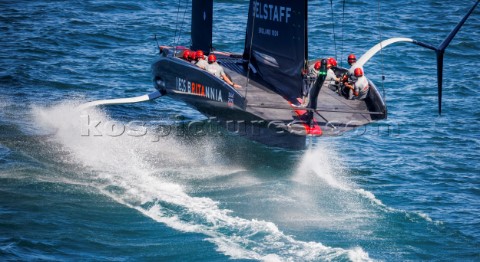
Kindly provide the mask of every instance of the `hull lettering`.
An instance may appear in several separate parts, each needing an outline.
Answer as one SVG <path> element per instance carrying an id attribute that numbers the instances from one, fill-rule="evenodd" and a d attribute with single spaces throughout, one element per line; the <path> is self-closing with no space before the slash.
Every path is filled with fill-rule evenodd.
<path id="1" fill-rule="evenodd" d="M 223 96 L 222 91 L 216 88 L 211 87 L 203 85 L 203 84 L 190 81 L 187 80 L 182 78 L 176 77 L 176 84 L 175 89 L 178 91 L 186 93 L 193 94 L 207 98 L 214 101 L 223 102 Z"/>

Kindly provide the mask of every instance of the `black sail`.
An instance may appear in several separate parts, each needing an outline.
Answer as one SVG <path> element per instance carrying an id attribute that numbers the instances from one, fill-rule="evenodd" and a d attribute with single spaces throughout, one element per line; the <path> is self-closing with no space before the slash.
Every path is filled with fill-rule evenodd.
<path id="1" fill-rule="evenodd" d="M 191 32 L 191 38 L 192 42 L 191 49 L 194 50 L 203 50 L 207 55 L 211 49 L 212 43 L 212 34 L 213 12 L 213 0 L 192 0 L 192 9 Z"/>
<path id="2" fill-rule="evenodd" d="M 251 64 L 263 80 L 270 84 L 277 92 L 289 98 L 293 98 L 300 97 L 303 83 L 301 72 L 307 57 L 307 1 L 279 0 L 263 0 L 261 1 L 251 0 L 250 3 L 246 34 L 244 58 L 251 61 Z"/>

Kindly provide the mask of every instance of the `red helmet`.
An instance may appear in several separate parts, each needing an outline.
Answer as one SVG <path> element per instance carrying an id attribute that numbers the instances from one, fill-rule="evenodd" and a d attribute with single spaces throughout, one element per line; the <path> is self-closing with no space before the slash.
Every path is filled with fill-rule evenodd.
<path id="1" fill-rule="evenodd" d="M 348 57 L 348 62 L 350 65 L 356 62 L 357 60 L 356 61 L 356 56 L 354 54 L 350 54 Z"/>
<path id="2" fill-rule="evenodd" d="M 217 59 L 215 55 L 214 54 L 210 54 L 208 57 L 208 62 L 211 63 L 216 62 Z"/>
<path id="3" fill-rule="evenodd" d="M 319 70 L 321 66 L 321 62 L 320 61 L 316 61 L 318 62 L 315 62 L 314 67 L 315 70 Z"/>
<path id="4" fill-rule="evenodd" d="M 354 74 L 356 77 L 360 77 L 363 76 L 363 72 L 361 68 L 357 67 L 359 68 L 355 68 L 354 73 Z"/>
<path id="5" fill-rule="evenodd" d="M 204 57 L 204 52 L 202 50 L 198 50 L 197 49 L 196 54 L 197 59 L 203 59 Z"/>
<path id="6" fill-rule="evenodd" d="M 331 58 L 328 59 L 328 63 L 331 64 L 331 65 L 336 67 L 338 65 L 336 59 L 331 57 Z"/>
<path id="7" fill-rule="evenodd" d="M 196 52 L 192 51 L 189 53 L 189 56 L 190 60 L 196 60 L 197 56 L 196 57 Z"/>
<path id="8" fill-rule="evenodd" d="M 186 49 L 183 53 L 183 57 L 182 55 L 183 59 L 188 60 L 189 58 L 190 52 L 191 51 L 187 49 L 187 51 Z"/>

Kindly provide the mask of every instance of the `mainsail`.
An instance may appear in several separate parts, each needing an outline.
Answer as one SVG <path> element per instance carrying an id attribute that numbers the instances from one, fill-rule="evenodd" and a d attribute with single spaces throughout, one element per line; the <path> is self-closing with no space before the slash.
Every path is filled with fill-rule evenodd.
<path id="1" fill-rule="evenodd" d="M 281 94 L 290 98 L 300 97 L 303 83 L 303 79 L 301 73 L 308 55 L 307 44 L 307 1 L 277 0 L 251 0 L 250 3 L 245 42 L 244 58 L 249 61 L 261 77 Z"/>
<path id="2" fill-rule="evenodd" d="M 191 38 L 192 42 L 191 49 L 194 50 L 203 50 L 207 54 L 209 53 L 212 46 L 212 34 L 213 12 L 213 0 L 192 0 L 192 10 L 191 33 Z"/>

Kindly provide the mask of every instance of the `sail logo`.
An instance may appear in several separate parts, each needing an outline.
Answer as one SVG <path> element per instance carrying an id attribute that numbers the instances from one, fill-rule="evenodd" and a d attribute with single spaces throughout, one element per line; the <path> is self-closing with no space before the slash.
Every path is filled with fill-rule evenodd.
<path id="1" fill-rule="evenodd" d="M 291 7 L 275 5 L 266 3 L 264 3 L 257 1 L 252 1 L 255 18 L 271 21 L 275 22 L 286 23 L 288 24 L 290 19 L 291 15 L 292 8 Z"/>
<path id="2" fill-rule="evenodd" d="M 190 81 L 188 81 L 182 78 L 176 77 L 176 90 L 186 93 L 193 94 L 207 98 L 214 101 L 223 102 L 223 95 L 221 90 L 207 86 L 203 85 L 203 84 Z"/>

